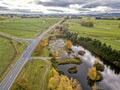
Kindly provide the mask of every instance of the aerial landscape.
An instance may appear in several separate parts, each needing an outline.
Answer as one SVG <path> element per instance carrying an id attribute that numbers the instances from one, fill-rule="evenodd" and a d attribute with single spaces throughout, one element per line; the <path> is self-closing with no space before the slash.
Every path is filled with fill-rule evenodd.
<path id="1" fill-rule="evenodd" d="M 58 0 L 0 0 L 0 90 L 120 90 L 120 29 L 120 0 Z"/>

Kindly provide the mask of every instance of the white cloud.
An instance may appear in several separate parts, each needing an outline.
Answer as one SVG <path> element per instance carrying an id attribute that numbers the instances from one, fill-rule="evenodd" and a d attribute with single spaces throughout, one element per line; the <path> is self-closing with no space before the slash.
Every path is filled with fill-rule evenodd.
<path id="1" fill-rule="evenodd" d="M 63 7 L 45 7 L 48 9 L 52 9 L 64 11 L 61 13 L 65 12 L 63 13 L 67 13 L 76 14 L 74 13 L 78 14 L 80 12 L 78 10 L 69 8 L 65 7 L 67 8 Z"/>
<path id="2" fill-rule="evenodd" d="M 61 0 L 55 0 L 57 1 L 53 0 L 0 0 L 0 13 L 8 12 L 15 13 L 15 9 L 17 13 L 17 9 L 18 10 L 22 12 L 23 9 L 24 11 L 27 10 L 31 12 L 42 12 L 47 14 L 56 13 L 56 14 L 59 13 L 64 14 L 62 13 L 71 14 L 87 13 L 96 12 L 103 12 L 118 11 L 116 12 L 120 11 L 120 9 L 116 8 L 117 9 L 113 9 L 111 6 L 107 6 L 105 5 L 107 0 L 105 2 L 105 0 L 101 1 L 103 0 L 92 0 L 90 1 L 86 0 L 88 1 L 76 0 L 71 0 L 67 1 Z M 90 7 L 83 7 L 88 5 L 91 6 L 91 5 L 94 7 L 88 8 Z M 9 10 L 4 11 L 6 10 L 1 8 L 4 7 L 2 8 L 6 8 Z M 96 2 L 97 3 L 95 8 L 94 6 L 93 6 Z M 114 1 L 109 2 L 111 3 Z M 102 2 L 104 1 L 104 3 Z M 117 6 L 119 6 L 118 4 Z"/>
<path id="3" fill-rule="evenodd" d="M 78 14 L 79 12 L 79 11 L 72 8 L 58 7 L 49 6 L 45 6 L 38 4 L 36 4 L 34 0 L 8 0 L 10 1 L 6 0 L 2 0 L 4 1 L 0 1 L 0 6 L 6 7 L 11 10 L 18 9 L 23 9 L 32 11 L 36 12 L 34 11 L 38 12 L 42 12 L 46 14 L 53 13 L 59 13 L 54 11 L 49 11 L 49 9 L 51 9 L 60 10 L 64 12 L 58 12 L 61 13 L 65 13 Z M 52 0 L 38 0 L 40 1 L 45 2 L 49 2 Z M 5 12 L 4 10 L 3 12 Z"/>
<path id="4" fill-rule="evenodd" d="M 82 8 L 83 5 L 76 4 L 72 4 L 68 6 L 71 8 L 76 9 Z"/>
<path id="5" fill-rule="evenodd" d="M 42 12 L 46 11 L 45 7 L 43 5 L 39 5 L 35 4 L 34 0 L 2 0 L 4 1 L 0 2 L 0 6 L 6 7 L 11 10 L 18 9 L 24 9 L 32 11 Z"/>
<path id="6" fill-rule="evenodd" d="M 99 6 L 95 8 L 91 8 L 90 10 L 92 11 L 99 12 L 108 12 L 112 11 L 112 8 L 105 6 Z"/>
<path id="7" fill-rule="evenodd" d="M 46 2 L 51 2 L 53 0 L 39 0 L 37 1 Z"/>

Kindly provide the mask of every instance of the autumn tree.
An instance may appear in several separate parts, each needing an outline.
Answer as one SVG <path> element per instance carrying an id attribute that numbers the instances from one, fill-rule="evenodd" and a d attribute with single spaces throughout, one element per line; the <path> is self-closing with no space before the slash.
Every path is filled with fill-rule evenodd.
<path id="1" fill-rule="evenodd" d="M 59 54 L 57 50 L 55 50 L 54 53 L 54 57 L 58 57 L 58 53 Z"/>
<path id="2" fill-rule="evenodd" d="M 61 75 L 53 68 L 51 69 L 49 75 L 50 73 L 50 77 L 48 85 L 48 90 L 82 90 L 78 81 L 74 79 L 70 79 L 66 76 L 65 75 Z"/>
<path id="3" fill-rule="evenodd" d="M 51 90 L 55 90 L 57 86 L 56 84 L 57 82 L 55 78 L 53 77 L 52 76 L 49 80 L 48 88 Z"/>
<path id="4" fill-rule="evenodd" d="M 55 75 L 59 75 L 59 73 L 53 68 L 52 68 L 49 73 L 49 77 L 53 77 Z"/>
<path id="5" fill-rule="evenodd" d="M 59 87 L 58 85 L 58 90 L 73 90 L 71 82 L 67 76 L 61 75 L 60 82 Z"/>
<path id="6" fill-rule="evenodd" d="M 96 67 L 91 67 L 93 68 L 89 68 L 88 71 L 88 77 L 92 80 L 96 80 L 97 76 L 97 74 Z"/>
<path id="7" fill-rule="evenodd" d="M 69 49 L 71 49 L 72 45 L 72 42 L 69 40 L 67 40 L 66 43 L 66 47 Z"/>
<path id="8" fill-rule="evenodd" d="M 46 41 L 45 40 L 41 40 L 40 42 L 40 46 L 45 47 L 46 45 Z"/>

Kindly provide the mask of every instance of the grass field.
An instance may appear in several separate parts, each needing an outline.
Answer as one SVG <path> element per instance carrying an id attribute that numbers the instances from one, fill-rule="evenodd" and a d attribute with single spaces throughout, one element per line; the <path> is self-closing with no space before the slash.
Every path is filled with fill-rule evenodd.
<path id="1" fill-rule="evenodd" d="M 60 20 L 60 18 L 44 18 L 46 17 L 42 18 L 44 17 L 40 18 L 6 18 L 8 17 L 4 18 L 6 17 L 2 18 L 4 17 L 0 18 L 0 32 L 2 32 L 10 34 L 18 37 L 33 38 L 38 35 L 44 30 L 55 23 L 56 22 Z"/>
<path id="2" fill-rule="evenodd" d="M 25 46 L 26 44 L 26 43 L 21 41 L 17 41 L 5 38 L 0 36 L 0 81 L 4 75 L 7 71 L 9 67 L 9 66 L 21 52 Z"/>
<path id="3" fill-rule="evenodd" d="M 48 77 L 47 77 L 49 69 L 50 69 L 50 65 L 48 65 L 49 63 L 48 61 L 38 60 L 33 60 L 32 62 L 30 61 L 27 63 L 23 69 L 13 85 L 11 89 L 12 90 L 47 90 L 47 87 Z"/>
<path id="4" fill-rule="evenodd" d="M 118 20 L 93 20 L 95 19 L 91 20 L 93 19 L 89 20 L 83 20 L 86 21 L 90 21 L 94 23 L 94 27 L 93 28 L 91 27 L 85 27 L 80 25 L 80 19 L 70 19 L 68 20 L 64 23 L 68 23 L 69 25 L 69 30 L 73 32 L 79 32 L 79 36 L 89 37 L 100 40 L 101 41 L 106 43 L 107 45 L 111 45 L 113 49 L 120 50 L 120 28 L 118 28 L 118 27 L 120 23 L 120 21 Z"/>
<path id="5" fill-rule="evenodd" d="M 49 57 L 50 52 L 47 47 L 45 47 L 37 46 L 32 55 L 33 56 L 38 56 L 45 57 Z"/>
<path id="6" fill-rule="evenodd" d="M 5 38 L 1 37 L 0 38 L 0 77 L 1 75 L 4 70 L 12 60 L 15 54 L 15 52 L 14 48 L 10 42 L 11 41 Z"/>

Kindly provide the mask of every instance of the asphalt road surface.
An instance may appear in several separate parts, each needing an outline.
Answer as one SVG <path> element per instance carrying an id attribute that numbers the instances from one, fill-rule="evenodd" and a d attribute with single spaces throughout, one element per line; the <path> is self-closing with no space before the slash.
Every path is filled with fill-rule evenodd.
<path id="1" fill-rule="evenodd" d="M 29 44 L 23 52 L 19 59 L 17 61 L 13 66 L 11 69 L 2 81 L 1 80 L 0 86 L 0 90 L 9 90 L 11 86 L 20 72 L 26 63 L 29 59 L 33 51 L 37 45 L 39 41 L 43 38 L 46 33 L 53 29 L 56 25 L 60 24 L 63 20 L 64 19 L 60 20 L 60 21 L 49 28 L 40 35 Z"/>

